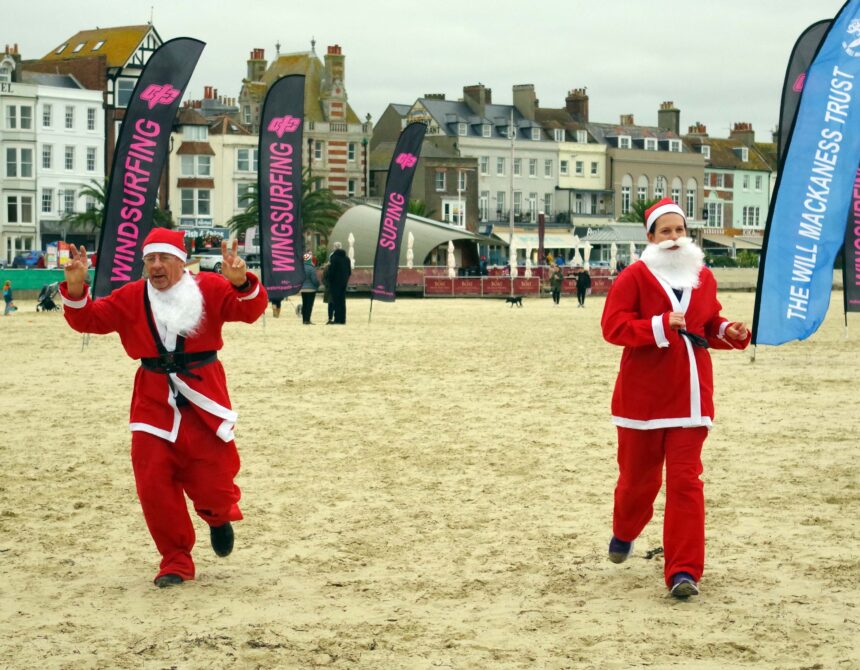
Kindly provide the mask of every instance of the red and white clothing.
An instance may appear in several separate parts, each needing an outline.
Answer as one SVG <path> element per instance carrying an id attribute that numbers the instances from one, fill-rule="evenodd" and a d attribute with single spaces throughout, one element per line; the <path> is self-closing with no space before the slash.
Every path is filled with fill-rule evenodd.
<path id="1" fill-rule="evenodd" d="M 162 557 L 159 575 L 173 573 L 186 580 L 194 578 L 194 565 L 190 555 L 194 542 L 193 526 L 187 512 L 184 493 L 190 497 L 198 514 L 212 527 L 243 518 L 237 504 L 241 493 L 233 480 L 239 469 L 239 459 L 232 436 L 237 417 L 229 398 L 224 370 L 218 359 L 193 369 L 191 373 L 162 373 L 140 367 L 136 373 L 130 409 L 130 428 L 132 432 L 132 460 L 138 494 L 150 532 Z M 106 297 L 93 301 L 88 292 L 79 299 L 70 298 L 66 282 L 59 284 L 66 320 L 75 331 L 97 334 L 117 332 L 127 354 L 133 359 L 158 358 L 159 351 L 147 321 L 144 291 L 154 291 L 147 280 L 142 279 L 119 288 Z M 268 300 L 265 289 L 254 275 L 247 274 L 248 285 L 240 292 L 220 274 L 203 273 L 194 277 L 203 299 L 203 316 L 192 334 L 185 337 L 183 353 L 213 352 L 222 349 L 222 325 L 229 321 L 253 322 L 265 311 Z M 165 350 L 172 352 L 176 348 L 178 333 L 171 332 L 156 318 L 154 322 Z"/>
<path id="2" fill-rule="evenodd" d="M 687 331 L 706 339 L 710 349 L 744 349 L 749 343 L 750 335 L 743 341 L 730 340 L 724 333 L 730 322 L 721 316 L 714 277 L 706 267 L 700 270 L 697 287 L 679 290 L 680 296 L 642 261 L 631 264 L 617 278 L 608 295 L 601 320 L 604 340 L 624 347 L 612 400 L 612 419 L 617 427 L 619 475 L 614 499 L 613 534 L 622 541 L 635 541 L 653 515 L 653 503 L 661 488 L 664 462 L 666 469 L 666 502 L 663 539 L 666 583 L 678 572 L 689 572 L 697 582 L 704 568 L 704 508 L 701 449 L 714 417 L 712 366 L 708 349 L 693 345 L 690 339 L 669 328 L 669 312 L 683 312 Z"/>

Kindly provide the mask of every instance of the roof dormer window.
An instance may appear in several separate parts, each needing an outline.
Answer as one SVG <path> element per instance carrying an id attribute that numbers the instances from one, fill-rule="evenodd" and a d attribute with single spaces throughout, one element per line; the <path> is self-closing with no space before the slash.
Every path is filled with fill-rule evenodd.
<path id="1" fill-rule="evenodd" d="M 681 141 L 677 139 L 670 139 L 668 144 L 669 152 L 682 152 L 681 145 Z"/>
<path id="2" fill-rule="evenodd" d="M 458 135 L 461 136 L 466 136 L 468 131 L 467 124 L 463 122 L 459 122 L 457 125 L 458 131 Z"/>
<path id="3" fill-rule="evenodd" d="M 740 150 L 740 157 L 742 162 L 748 162 L 749 158 L 749 151 L 747 147 L 741 147 Z"/>
<path id="4" fill-rule="evenodd" d="M 541 138 L 541 129 L 537 127 L 533 127 L 531 131 L 531 139 L 534 141 L 539 141 Z"/>
<path id="5" fill-rule="evenodd" d="M 700 146 L 700 151 L 702 155 L 705 159 L 710 159 L 711 155 L 711 147 L 708 145 L 704 145 L 704 144 Z"/>
<path id="6" fill-rule="evenodd" d="M 565 133 L 564 129 L 554 129 L 553 133 L 554 141 L 559 142 L 563 142 L 565 138 Z"/>
<path id="7" fill-rule="evenodd" d="M 622 135 L 618 137 L 618 149 L 630 149 L 632 146 L 632 141 L 631 136 L 627 135 Z"/>
<path id="8" fill-rule="evenodd" d="M 488 124 L 482 124 L 482 136 L 485 138 L 490 138 L 491 136 L 491 126 Z"/>
<path id="9" fill-rule="evenodd" d="M 648 151 L 658 151 L 658 143 L 656 138 L 644 138 L 644 149 Z"/>

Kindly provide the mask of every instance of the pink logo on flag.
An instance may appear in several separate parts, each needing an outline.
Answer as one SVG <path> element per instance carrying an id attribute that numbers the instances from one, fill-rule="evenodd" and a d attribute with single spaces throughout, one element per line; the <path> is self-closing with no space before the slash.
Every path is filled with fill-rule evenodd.
<path id="1" fill-rule="evenodd" d="M 402 170 L 412 167 L 416 164 L 417 160 L 416 156 L 415 156 L 410 153 L 400 153 L 394 161 L 400 166 Z"/>
<path id="2" fill-rule="evenodd" d="M 140 98 L 148 103 L 149 110 L 160 104 L 172 104 L 180 94 L 180 91 L 174 88 L 169 84 L 160 85 L 158 84 L 152 84 L 141 93 Z"/>
<path id="3" fill-rule="evenodd" d="M 296 131 L 299 127 L 302 119 L 286 115 L 283 117 L 276 117 L 271 120 L 268 126 L 268 131 L 276 133 L 280 139 L 284 133 L 291 133 Z"/>
<path id="4" fill-rule="evenodd" d="M 792 90 L 797 93 L 802 92 L 805 82 L 806 72 L 803 72 L 797 77 L 792 87 Z"/>

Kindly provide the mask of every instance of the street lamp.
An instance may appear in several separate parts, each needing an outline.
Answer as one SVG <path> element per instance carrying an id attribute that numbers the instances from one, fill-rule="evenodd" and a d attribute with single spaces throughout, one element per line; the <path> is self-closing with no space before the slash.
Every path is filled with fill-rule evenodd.
<path id="1" fill-rule="evenodd" d="M 368 148 L 369 142 L 367 136 L 363 137 L 361 142 L 363 151 L 363 157 L 364 163 L 363 168 L 364 192 L 365 202 L 369 197 L 369 179 Z"/>

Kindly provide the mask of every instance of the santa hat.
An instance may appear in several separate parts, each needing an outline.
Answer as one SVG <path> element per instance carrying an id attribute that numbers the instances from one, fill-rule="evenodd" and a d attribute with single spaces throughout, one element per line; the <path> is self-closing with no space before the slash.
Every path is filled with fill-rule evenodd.
<path id="1" fill-rule="evenodd" d="M 187 254 L 185 248 L 184 237 L 185 233 L 181 230 L 173 230 L 158 227 L 152 229 L 145 239 L 143 247 L 143 256 L 153 253 L 166 253 L 174 255 L 178 257 L 183 261 L 187 261 Z"/>
<path id="2" fill-rule="evenodd" d="M 683 218 L 686 226 L 686 217 L 683 211 L 671 198 L 667 197 L 660 200 L 655 203 L 645 211 L 645 229 L 650 231 L 651 227 L 659 217 L 665 214 L 672 213 L 678 214 Z"/>
<path id="3" fill-rule="evenodd" d="M 311 252 L 305 252 L 303 256 L 303 261 L 306 262 L 313 262 L 313 256 Z"/>

